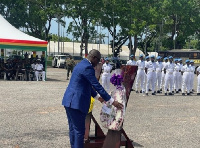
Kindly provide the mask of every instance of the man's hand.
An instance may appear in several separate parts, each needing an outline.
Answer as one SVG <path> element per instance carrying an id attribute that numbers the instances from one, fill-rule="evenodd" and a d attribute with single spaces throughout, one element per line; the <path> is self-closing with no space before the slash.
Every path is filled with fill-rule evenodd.
<path id="1" fill-rule="evenodd" d="M 114 106 L 118 109 L 122 109 L 123 107 L 123 105 L 117 101 L 114 101 L 112 105 Z"/>
<path id="2" fill-rule="evenodd" d="M 105 101 L 102 97 L 99 97 L 98 100 L 102 103 Z"/>

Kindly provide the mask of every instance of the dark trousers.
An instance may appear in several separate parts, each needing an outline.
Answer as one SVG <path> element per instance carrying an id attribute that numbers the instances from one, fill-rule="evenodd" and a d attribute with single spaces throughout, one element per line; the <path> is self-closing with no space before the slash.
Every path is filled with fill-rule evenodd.
<path id="1" fill-rule="evenodd" d="M 6 71 L 6 76 L 7 80 L 11 80 L 9 79 L 13 77 L 13 71 Z"/>
<path id="2" fill-rule="evenodd" d="M 72 74 L 73 68 L 74 67 L 68 67 L 67 70 L 67 78 L 69 78 L 69 73 L 71 72 Z"/>
<path id="3" fill-rule="evenodd" d="M 67 107 L 65 107 L 66 112 L 68 120 L 69 128 L 69 132 L 71 148 L 84 148 L 84 142 L 85 126 L 85 122 L 86 114 L 80 111 L 81 110 L 74 109 Z"/>

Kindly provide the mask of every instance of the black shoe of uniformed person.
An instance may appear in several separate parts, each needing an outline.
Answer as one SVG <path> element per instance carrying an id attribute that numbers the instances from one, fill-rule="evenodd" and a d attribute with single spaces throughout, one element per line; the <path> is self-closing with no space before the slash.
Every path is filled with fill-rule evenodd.
<path id="1" fill-rule="evenodd" d="M 185 93 L 182 93 L 182 96 L 185 96 Z"/>
<path id="2" fill-rule="evenodd" d="M 148 93 L 146 93 L 146 96 L 148 96 Z"/>
<path id="3" fill-rule="evenodd" d="M 181 91 L 181 89 L 177 90 L 180 91 Z"/>
<path id="4" fill-rule="evenodd" d="M 162 93 L 162 88 L 160 90 Z"/>
<path id="5" fill-rule="evenodd" d="M 142 93 L 142 90 L 140 90 L 140 93 Z"/>
<path id="6" fill-rule="evenodd" d="M 152 91 L 150 88 L 149 91 Z"/>
<path id="7" fill-rule="evenodd" d="M 169 91 L 169 89 L 166 90 Z"/>
<path id="8" fill-rule="evenodd" d="M 187 95 L 190 95 L 190 93 L 187 93 Z"/>
<path id="9" fill-rule="evenodd" d="M 136 93 L 139 93 L 137 90 Z"/>
<path id="10" fill-rule="evenodd" d="M 198 96 L 200 96 L 200 93 L 197 93 Z"/>
<path id="11" fill-rule="evenodd" d="M 171 92 L 174 94 L 174 91 Z"/>
<path id="12" fill-rule="evenodd" d="M 179 91 L 176 91 L 176 93 L 179 93 Z"/>
<path id="13" fill-rule="evenodd" d="M 157 92 L 157 93 L 161 93 L 159 89 Z"/>
<path id="14" fill-rule="evenodd" d="M 154 93 L 152 93 L 152 95 L 157 95 Z"/>
<path id="15" fill-rule="evenodd" d="M 167 95 L 173 95 L 171 92 Z"/>
<path id="16" fill-rule="evenodd" d="M 167 93 L 165 93 L 165 96 L 167 96 Z"/>

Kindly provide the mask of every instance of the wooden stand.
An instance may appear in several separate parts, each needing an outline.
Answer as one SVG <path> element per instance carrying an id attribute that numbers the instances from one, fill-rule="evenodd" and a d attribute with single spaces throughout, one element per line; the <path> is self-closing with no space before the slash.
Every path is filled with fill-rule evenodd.
<path id="1" fill-rule="evenodd" d="M 93 113 L 89 113 L 86 118 L 86 123 L 85 140 L 84 147 L 87 148 L 120 148 L 120 146 L 125 146 L 125 148 L 134 148 L 134 147 L 131 140 L 129 138 L 123 128 L 119 131 L 108 130 L 108 132 L 106 136 L 105 135 L 97 122 L 92 114 Z M 131 91 L 137 72 L 137 66 L 128 66 L 124 65 L 120 68 L 122 69 L 123 81 L 123 85 L 125 86 L 126 92 L 127 104 L 128 102 Z M 91 120 L 94 122 L 95 126 L 95 133 L 94 137 L 90 137 L 89 135 L 90 129 Z"/>

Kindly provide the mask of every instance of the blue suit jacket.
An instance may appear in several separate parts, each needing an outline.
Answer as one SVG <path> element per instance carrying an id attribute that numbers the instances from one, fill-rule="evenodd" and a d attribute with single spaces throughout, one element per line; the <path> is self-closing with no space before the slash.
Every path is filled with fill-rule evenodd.
<path id="1" fill-rule="evenodd" d="M 66 90 L 63 98 L 62 105 L 75 109 L 77 109 L 84 113 L 88 113 L 89 108 L 90 104 L 91 96 L 94 97 L 97 95 L 96 91 L 99 93 L 102 98 L 106 101 L 110 100 L 111 97 L 104 89 L 100 84 L 96 78 L 95 75 L 95 71 L 93 67 L 90 62 L 86 59 L 83 59 L 81 62 L 76 65 L 74 69 L 71 77 L 70 82 Z"/>

